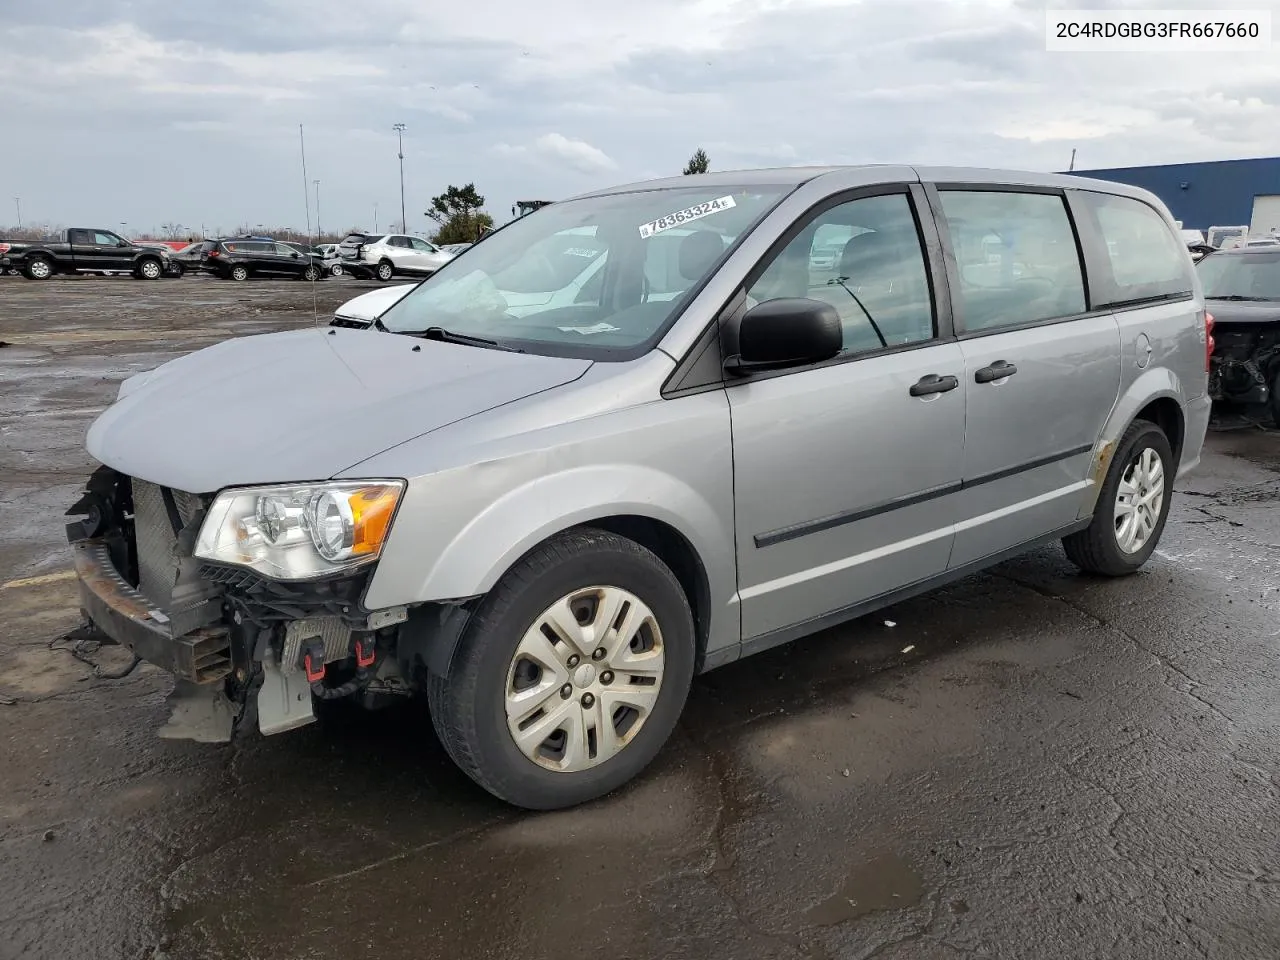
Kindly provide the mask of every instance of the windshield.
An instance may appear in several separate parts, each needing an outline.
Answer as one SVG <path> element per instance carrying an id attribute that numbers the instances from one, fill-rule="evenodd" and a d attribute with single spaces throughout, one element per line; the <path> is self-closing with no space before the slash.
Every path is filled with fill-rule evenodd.
<path id="1" fill-rule="evenodd" d="M 789 187 L 692 186 L 617 194 L 555 203 L 513 222 L 457 256 L 381 316 L 381 324 L 391 332 L 420 333 L 434 327 L 530 352 L 598 359 L 624 359 L 649 349 L 678 313 L 688 295 L 718 266 L 728 248 L 779 201 Z"/>
<path id="2" fill-rule="evenodd" d="M 1275 253 L 1253 253 L 1241 255 L 1212 254 L 1199 261 L 1197 267 L 1206 298 L 1215 299 L 1238 298 L 1266 300 L 1280 300 L 1280 250 Z"/>

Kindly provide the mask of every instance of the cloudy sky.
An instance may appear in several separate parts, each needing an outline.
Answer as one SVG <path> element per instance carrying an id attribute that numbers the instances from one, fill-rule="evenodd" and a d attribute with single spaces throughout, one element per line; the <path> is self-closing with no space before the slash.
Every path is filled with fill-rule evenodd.
<path id="1" fill-rule="evenodd" d="M 461 0 L 59 0 L 42 4 L 0 0 L 0 225 L 15 220 L 13 196 L 21 196 L 23 220 L 153 228 L 165 222 L 229 231 L 239 224 L 302 224 L 306 221 L 297 125 L 304 124 L 309 180 L 320 179 L 322 227 L 374 226 L 400 219 L 395 122 L 405 123 L 405 172 L 409 229 L 424 229 L 427 200 L 449 183 L 474 182 L 501 223 L 515 199 L 552 199 L 602 185 L 677 173 L 696 146 L 706 148 L 715 169 L 819 163 L 916 162 L 1064 169 L 1075 146 L 1080 168 L 1280 154 L 1280 48 L 1252 54 L 1090 54 L 1045 52 L 1044 3 L 1025 0 Z M 1053 6 L 1109 8 L 1269 7 L 1280 25 L 1280 0 L 1123 2 L 1077 1 Z"/>

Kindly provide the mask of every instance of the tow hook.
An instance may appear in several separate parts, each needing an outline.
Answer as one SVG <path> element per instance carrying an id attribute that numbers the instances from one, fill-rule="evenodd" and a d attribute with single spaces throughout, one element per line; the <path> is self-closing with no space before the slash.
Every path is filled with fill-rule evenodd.
<path id="1" fill-rule="evenodd" d="M 377 657 L 375 636 L 371 634 L 355 640 L 355 656 L 357 668 L 362 671 L 366 670 L 374 665 Z"/>
<path id="2" fill-rule="evenodd" d="M 319 640 L 313 640 L 302 646 L 301 655 L 301 665 L 305 673 L 308 682 L 312 684 L 320 683 L 324 678 L 326 673 L 325 658 L 325 648 L 323 642 Z"/>

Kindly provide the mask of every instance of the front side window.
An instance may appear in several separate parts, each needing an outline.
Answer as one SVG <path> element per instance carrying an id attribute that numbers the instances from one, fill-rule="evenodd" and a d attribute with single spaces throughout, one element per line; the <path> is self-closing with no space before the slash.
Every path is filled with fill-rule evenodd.
<path id="1" fill-rule="evenodd" d="M 1192 264 L 1187 250 L 1158 213 L 1147 204 L 1133 198 L 1082 191 L 1079 196 L 1087 208 L 1093 213 L 1106 244 L 1112 274 L 1116 288 L 1110 302 L 1126 302 L 1182 296 L 1192 292 Z"/>
<path id="2" fill-rule="evenodd" d="M 720 263 L 732 243 L 774 207 L 791 186 L 694 186 L 630 192 L 559 202 L 518 219 L 448 263 L 380 317 L 381 324 L 393 332 L 420 333 L 434 326 L 527 351 L 610 360 L 646 350 L 677 316 L 688 294 L 702 283 Z"/>
<path id="3" fill-rule="evenodd" d="M 419 238 L 409 238 L 410 244 L 415 251 L 424 252 L 437 252 L 435 247 L 426 241 Z"/>
<path id="4" fill-rule="evenodd" d="M 105 232 L 94 232 L 92 242 L 98 245 L 107 246 L 118 246 L 121 242 L 120 238 L 113 234 Z"/>
<path id="5" fill-rule="evenodd" d="M 799 297 L 831 302 L 841 317 L 844 354 L 865 352 L 931 340 L 935 334 L 933 303 L 924 254 L 911 202 L 905 193 L 857 199 L 831 208 L 813 218 L 769 263 L 747 290 L 748 307 L 771 299 Z"/>
<path id="6" fill-rule="evenodd" d="M 942 209 L 957 261 L 959 289 L 953 293 L 958 313 L 957 326 L 964 331 L 982 331 L 1076 315 L 1087 310 L 1083 277 L 1074 231 L 1061 195 L 1013 192 L 944 190 L 940 192 Z"/>
<path id="7" fill-rule="evenodd" d="M 1202 259 L 1197 266 L 1205 297 L 1211 299 L 1274 301 L 1280 300 L 1280 253 L 1266 253 L 1232 254 L 1214 253 Z"/>
<path id="8" fill-rule="evenodd" d="M 274 252 L 279 255 L 289 257 L 295 254 L 299 253 L 299 249 L 287 244 L 281 243 L 274 244 Z"/>

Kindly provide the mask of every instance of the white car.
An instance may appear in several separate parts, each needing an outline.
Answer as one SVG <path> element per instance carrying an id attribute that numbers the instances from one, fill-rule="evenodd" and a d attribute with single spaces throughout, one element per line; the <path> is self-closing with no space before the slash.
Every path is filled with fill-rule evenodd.
<path id="1" fill-rule="evenodd" d="M 346 263 L 362 266 L 383 282 L 388 281 L 397 276 L 429 276 L 454 257 L 423 238 L 404 234 L 374 235 L 354 233 L 347 236 L 339 246 L 339 257 Z"/>
<path id="2" fill-rule="evenodd" d="M 332 326 L 360 328 L 368 328 L 383 313 L 407 294 L 417 284 L 401 284 L 377 289 L 358 296 L 346 302 L 336 309 Z"/>

